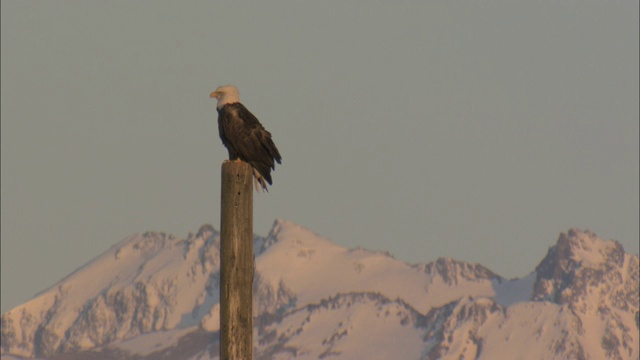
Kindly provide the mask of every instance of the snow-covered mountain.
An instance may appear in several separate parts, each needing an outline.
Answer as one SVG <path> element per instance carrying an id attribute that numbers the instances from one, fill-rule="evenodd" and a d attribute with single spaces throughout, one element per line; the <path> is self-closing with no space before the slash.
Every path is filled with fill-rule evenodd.
<path id="1" fill-rule="evenodd" d="M 254 237 L 256 272 L 254 284 L 254 342 L 256 359 L 599 359 L 639 359 L 639 258 L 626 253 L 618 242 L 601 240 L 592 232 L 573 229 L 561 236 L 535 270 L 524 278 L 506 280 L 485 267 L 444 258 L 431 263 L 413 265 L 397 260 L 385 253 L 343 248 L 293 223 L 277 220 L 268 237 Z M 1 359 L 38 358 L 57 359 L 218 359 L 219 303 L 219 233 L 209 225 L 183 239 L 163 233 L 151 232 L 130 236 L 27 303 L 1 315 Z"/>

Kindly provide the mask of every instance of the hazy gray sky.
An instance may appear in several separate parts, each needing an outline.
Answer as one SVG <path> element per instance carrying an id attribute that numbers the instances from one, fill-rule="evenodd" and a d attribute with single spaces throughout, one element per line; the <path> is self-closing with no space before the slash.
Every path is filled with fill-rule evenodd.
<path id="1" fill-rule="evenodd" d="M 483 264 L 505 277 L 523 276 L 534 268 L 561 231 L 574 227 L 591 229 L 601 237 L 617 239 L 633 254 L 639 251 L 639 94 L 638 1 L 384 1 L 323 2 L 171 1 L 1 1 L 1 275 L 2 313 L 25 301 L 132 233 L 154 230 L 185 236 L 205 223 L 219 224 L 220 166 L 227 154 L 217 135 L 215 102 L 207 97 L 216 86 L 231 83 L 239 88 L 242 101 L 272 133 L 283 158 L 269 193 L 254 196 L 255 233 L 266 235 L 276 217 L 294 221 L 344 246 L 386 250 L 407 262 L 428 262 L 444 256 Z"/>

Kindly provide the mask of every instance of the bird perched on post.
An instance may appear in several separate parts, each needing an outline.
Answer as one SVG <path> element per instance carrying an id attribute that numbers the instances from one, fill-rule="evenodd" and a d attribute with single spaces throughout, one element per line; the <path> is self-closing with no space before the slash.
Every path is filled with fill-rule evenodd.
<path id="1" fill-rule="evenodd" d="M 225 85 L 217 88 L 209 97 L 217 99 L 218 123 L 219 135 L 224 145 L 228 150 L 230 160 L 241 160 L 252 165 L 256 190 L 259 191 L 259 186 L 264 190 L 268 191 L 267 184 L 272 185 L 271 170 L 275 170 L 275 162 L 281 165 L 281 156 L 271 137 L 271 133 L 265 129 L 259 121 L 244 105 L 239 102 L 239 94 L 237 88 L 231 85 Z"/>

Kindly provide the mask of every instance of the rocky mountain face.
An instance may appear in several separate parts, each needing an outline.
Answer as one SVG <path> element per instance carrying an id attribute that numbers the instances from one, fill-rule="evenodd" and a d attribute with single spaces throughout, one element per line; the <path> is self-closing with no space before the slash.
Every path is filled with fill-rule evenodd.
<path id="1" fill-rule="evenodd" d="M 267 237 L 254 237 L 256 272 L 254 283 L 254 342 L 256 359 L 322 359 L 326 358 L 411 359 L 639 359 L 639 289 L 640 273 L 638 256 L 627 254 L 619 243 L 600 239 L 592 232 L 573 229 L 561 236 L 530 276 L 508 281 L 482 266 L 443 258 L 427 264 L 410 265 L 382 252 L 343 248 L 293 223 L 278 220 Z M 30 358 L 59 359 L 218 359 L 219 346 L 219 233 L 208 224 L 185 239 L 154 231 L 129 237 L 28 302 L 2 315 L 0 334 L 2 359 Z"/>
<path id="2" fill-rule="evenodd" d="M 489 359 L 637 359 L 639 355 L 638 334 L 640 325 L 638 321 L 639 295 L 639 257 L 627 254 L 618 242 L 601 240 L 592 232 L 572 229 L 566 234 L 561 234 L 556 245 L 550 248 L 547 255 L 537 267 L 531 295 L 528 300 L 505 306 L 498 304 L 495 299 L 466 297 L 430 311 L 427 315 L 427 339 L 435 345 L 429 349 L 426 359 L 454 358 Z"/>

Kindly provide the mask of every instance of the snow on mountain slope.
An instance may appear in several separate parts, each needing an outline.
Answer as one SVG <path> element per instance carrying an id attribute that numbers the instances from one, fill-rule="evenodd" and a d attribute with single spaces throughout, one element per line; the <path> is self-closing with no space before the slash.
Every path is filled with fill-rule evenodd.
<path id="1" fill-rule="evenodd" d="M 536 359 L 638 359 L 638 283 L 639 275 L 638 256 L 627 255 L 618 243 L 599 239 L 592 232 L 573 229 L 562 235 L 533 273 L 521 279 L 506 280 L 482 266 L 442 258 L 427 264 L 409 265 L 385 253 L 356 249 L 345 249 L 293 223 L 278 220 L 267 237 L 255 237 L 256 272 L 254 283 L 254 339 L 256 359 L 379 358 L 452 359 L 467 358 L 490 359 L 503 358 Z M 9 355 L 60 360 L 85 359 L 216 359 L 219 349 L 219 233 L 208 224 L 184 240 L 163 233 L 149 232 L 127 238 L 30 301 L 2 315 L 1 350 L 3 360 Z"/>
<path id="2" fill-rule="evenodd" d="M 431 307 L 444 304 L 465 295 L 482 296 L 491 296 L 495 294 L 491 280 L 499 277 L 480 265 L 472 265 L 448 259 L 439 259 L 433 264 L 413 266 L 397 260 L 385 253 L 373 252 L 362 249 L 345 249 L 291 222 L 277 221 L 268 239 L 269 245 L 260 256 L 255 259 L 260 278 L 269 285 L 274 293 L 283 283 L 296 298 L 297 304 L 306 304 L 318 301 L 328 295 L 350 292 L 379 292 L 391 298 L 401 298 L 421 312 L 427 312 Z"/>
<path id="3" fill-rule="evenodd" d="M 427 353 L 427 359 L 457 359 L 461 358 L 486 359 L 639 359 L 639 334 L 638 313 L 640 298 L 638 256 L 626 255 L 620 243 L 599 239 L 592 232 L 573 229 L 561 235 L 556 246 L 552 247 L 535 271 L 536 279 L 532 296 L 535 301 L 519 302 L 507 307 L 499 305 L 492 299 L 474 298 L 464 298 L 433 310 L 427 316 L 427 323 L 431 325 L 427 332 L 428 340 L 435 345 Z M 531 275 L 523 279 L 526 288 L 531 289 Z M 497 299 L 506 297 L 498 292 Z"/>
<path id="4" fill-rule="evenodd" d="M 2 320 L 3 352 L 26 356 L 49 356 L 55 353 L 90 348 L 145 333 L 198 324 L 200 309 L 203 313 L 219 299 L 214 289 L 216 280 L 215 275 L 219 268 L 219 250 L 215 243 L 217 232 L 210 226 L 203 226 L 197 236 L 192 236 L 184 240 L 163 233 L 149 232 L 127 238 L 35 298 L 3 315 Z"/>
<path id="5" fill-rule="evenodd" d="M 531 299 L 536 278 L 536 273 L 533 272 L 522 278 L 518 278 L 506 281 L 500 281 L 494 280 L 495 300 L 498 304 L 507 307 L 513 304 Z"/>
<path id="6" fill-rule="evenodd" d="M 579 318 L 579 334 L 584 340 L 590 354 L 596 354 L 601 358 L 638 358 L 640 354 L 638 348 L 640 340 L 638 332 L 639 326 L 638 320 L 640 303 L 639 285 L 640 281 L 640 269 L 639 258 L 626 253 L 619 242 L 601 240 L 592 232 L 572 229 L 566 234 L 561 234 L 556 246 L 550 249 L 546 257 L 536 269 L 538 275 L 534 287 L 533 299 L 548 299 L 566 307 Z"/>
<path id="7" fill-rule="evenodd" d="M 428 340 L 435 345 L 429 349 L 426 359 L 527 359 L 535 360 L 542 359 L 584 359 L 586 353 L 582 351 L 575 333 L 570 330 L 575 328 L 577 319 L 560 306 L 547 302 L 527 302 L 516 304 L 506 309 L 490 299 L 483 298 L 475 299 L 465 298 L 438 309 L 434 310 L 427 315 L 427 323 L 434 324 L 428 331 Z"/>
<path id="8" fill-rule="evenodd" d="M 409 305 L 399 300 L 393 301 L 378 293 L 351 293 L 336 295 L 317 304 L 312 304 L 294 310 L 282 317 L 259 317 L 256 326 L 260 345 L 256 354 L 256 359 L 287 359 L 293 357 L 297 359 L 320 359 L 328 357 L 375 359 L 386 359 L 393 358 L 406 359 L 419 358 L 423 348 L 422 335 L 423 316 Z"/>

